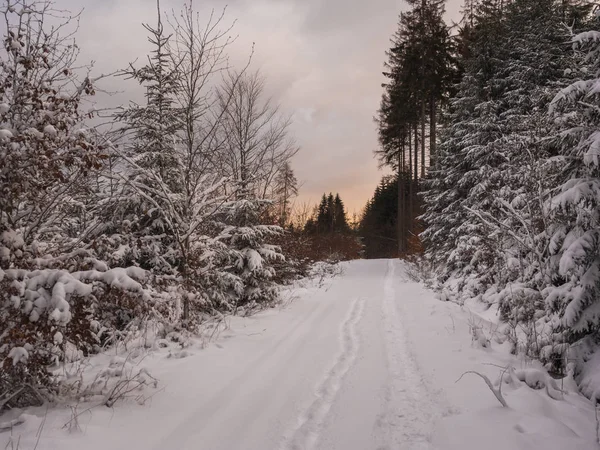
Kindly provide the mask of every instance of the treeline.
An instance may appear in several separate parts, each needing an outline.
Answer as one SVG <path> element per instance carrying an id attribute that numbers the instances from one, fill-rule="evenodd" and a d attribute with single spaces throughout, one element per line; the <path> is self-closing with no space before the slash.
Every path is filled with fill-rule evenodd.
<path id="1" fill-rule="evenodd" d="M 388 60 L 384 74 L 388 80 L 376 118 L 378 124 L 380 148 L 376 153 L 382 165 L 388 166 L 396 171 L 398 186 L 398 216 L 397 254 L 404 255 L 418 247 L 414 245 L 415 236 L 419 234 L 420 225 L 418 220 L 421 210 L 420 192 L 429 167 L 435 162 L 438 124 L 442 106 L 446 100 L 456 75 L 452 41 L 449 28 L 444 22 L 445 0 L 406 0 L 411 8 L 408 12 L 401 14 L 397 31 L 392 38 L 392 46 L 387 53 Z"/>
<path id="2" fill-rule="evenodd" d="M 305 206 L 304 212 L 296 211 L 295 219 L 287 230 L 287 234 L 280 239 L 280 243 L 283 249 L 293 256 L 296 271 L 301 274 L 305 274 L 310 267 L 310 263 L 320 261 L 336 262 L 357 259 L 363 255 L 362 246 L 357 236 L 355 224 L 349 222 L 347 212 L 343 201 L 338 193 L 323 194 L 320 204 L 313 207 Z"/>
<path id="3" fill-rule="evenodd" d="M 424 85 L 442 86 L 437 112 L 442 121 L 437 149 L 433 129 L 429 133 L 431 162 L 428 173 L 416 181 L 422 193 L 422 221 L 426 229 L 421 236 L 436 287 L 443 292 L 443 297 L 457 301 L 473 298 L 498 306 L 504 320 L 511 326 L 509 335 L 515 350 L 545 361 L 550 369 L 563 372 L 570 361 L 578 368 L 600 341 L 600 221 L 599 215 L 600 189 L 598 148 L 600 123 L 599 104 L 600 35 L 595 7 L 587 2 L 571 0 L 466 0 L 462 20 L 455 35 L 449 40 L 450 28 L 429 27 L 424 10 L 442 13 L 443 2 L 422 0 L 401 20 L 400 29 L 392 54 L 390 76 L 381 110 L 382 158 L 391 164 L 399 156 L 401 163 L 411 135 L 402 129 L 392 130 L 387 118 L 402 111 L 403 102 L 394 102 L 394 96 L 412 92 L 402 74 L 416 72 L 429 63 L 413 59 L 402 49 L 425 42 L 407 25 L 421 23 L 414 29 L 423 31 L 441 45 L 429 74 L 440 74 L 439 82 L 430 81 Z M 413 119 L 412 139 L 424 140 L 424 134 L 415 132 Z M 423 104 L 425 90 L 414 96 Z M 430 60 L 429 52 L 422 50 L 423 59 Z"/>
<path id="4" fill-rule="evenodd" d="M 310 234 L 319 234 L 346 233 L 350 231 L 344 204 L 339 195 L 339 194 L 334 195 L 330 193 L 327 195 L 323 194 L 321 201 L 312 217 L 309 218 L 304 227 L 304 231 Z"/>
<path id="5" fill-rule="evenodd" d="M 419 214 L 420 204 L 411 189 L 411 181 L 406 177 L 399 178 L 395 176 L 384 176 L 375 190 L 373 197 L 367 203 L 362 214 L 358 230 L 364 249 L 363 256 L 369 259 L 386 258 L 418 254 L 422 253 L 422 244 L 418 234 L 422 231 L 422 224 L 414 220 Z M 398 246 L 399 238 L 405 240 L 401 254 Z"/>
<path id="6" fill-rule="evenodd" d="M 94 78 L 77 60 L 79 50 L 73 37 L 77 26 L 69 12 L 57 10 L 51 1 L 12 0 L 3 2 L 0 11 L 5 20 L 0 69 L 0 408 L 32 403 L 55 394 L 60 373 L 54 370 L 57 366 L 143 334 L 153 322 L 164 336 L 174 330 L 194 330 L 208 313 L 249 311 L 278 301 L 278 283 L 285 282 L 274 270 L 292 263 L 274 243 L 290 220 L 291 200 L 299 190 L 289 162 L 298 149 L 289 135 L 289 120 L 265 95 L 265 79 L 246 68 L 229 66 L 230 27 L 223 16 L 211 15 L 206 22 L 189 6 L 165 20 L 159 9 L 156 25 L 144 24 L 152 50 L 150 54 L 116 74 L 139 84 L 145 92 L 145 102 L 119 108 L 102 118 L 110 127 L 91 127 L 98 114 L 89 108 L 102 77 Z M 285 275 L 294 276 L 292 268 Z"/>

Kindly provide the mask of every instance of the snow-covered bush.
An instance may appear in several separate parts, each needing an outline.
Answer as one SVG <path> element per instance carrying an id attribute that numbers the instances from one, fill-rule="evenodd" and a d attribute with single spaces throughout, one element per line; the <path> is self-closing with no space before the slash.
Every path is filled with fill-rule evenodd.
<path id="1" fill-rule="evenodd" d="M 229 204 L 223 218 L 227 225 L 223 231 L 223 238 L 235 252 L 231 267 L 231 272 L 239 277 L 243 284 L 243 289 L 236 301 L 236 308 L 242 306 L 246 308 L 250 308 L 257 304 L 264 306 L 272 305 L 278 297 L 277 285 L 274 280 L 275 272 L 272 263 L 277 260 L 281 261 L 285 259 L 279 247 L 268 243 L 269 238 L 274 238 L 283 232 L 279 226 L 259 224 L 259 219 L 262 211 L 270 203 L 263 200 L 249 199 L 240 199 Z"/>
<path id="2" fill-rule="evenodd" d="M 17 269 L 0 270 L 0 358 L 2 365 L 0 380 L 0 391 L 8 393 L 16 391 L 24 386 L 45 387 L 48 394 L 56 388 L 51 369 L 61 363 L 73 361 L 97 352 L 105 345 L 113 343 L 136 321 L 160 317 L 165 311 L 158 295 L 146 287 L 147 275 L 145 271 L 134 267 L 126 269 L 88 270 L 72 271 L 55 268 L 47 268 L 35 270 Z"/>
<path id="3" fill-rule="evenodd" d="M 47 364 L 65 357 L 64 349 L 70 341 L 81 351 L 93 343 L 92 329 L 86 321 L 88 313 L 76 299 L 91 298 L 94 294 L 94 282 L 101 282 L 99 272 L 81 272 L 77 265 L 87 265 L 91 255 L 79 246 L 81 198 L 88 192 L 91 174 L 101 166 L 104 155 L 104 148 L 83 125 L 87 114 L 83 109 L 84 99 L 95 94 L 93 80 L 86 76 L 80 81 L 75 70 L 78 48 L 67 30 L 72 26 L 69 14 L 55 9 L 50 1 L 6 1 L 1 12 L 6 24 L 0 56 L 0 356 L 2 368 L 0 372 L 0 393 L 18 392 L 24 386 L 37 387 L 50 385 L 51 378 L 47 370 Z M 104 271 L 109 269 L 99 262 Z"/>
<path id="4" fill-rule="evenodd" d="M 80 82 L 74 70 L 78 50 L 71 36 L 62 37 L 57 30 L 70 26 L 68 14 L 54 10 L 50 2 L 31 2 L 18 0 L 7 2 L 2 13 L 7 23 L 0 57 L 0 233 L 9 246 L 0 243 L 0 267 L 7 267 L 36 253 L 36 242 L 54 239 L 56 245 L 56 230 L 66 224 L 79 194 L 86 191 L 90 173 L 99 168 L 103 157 L 103 148 L 82 125 L 86 115 L 82 107 L 83 99 L 95 94 L 92 80 L 87 76 Z M 51 29 L 45 22 L 51 16 L 53 21 L 64 19 L 61 27 Z"/>

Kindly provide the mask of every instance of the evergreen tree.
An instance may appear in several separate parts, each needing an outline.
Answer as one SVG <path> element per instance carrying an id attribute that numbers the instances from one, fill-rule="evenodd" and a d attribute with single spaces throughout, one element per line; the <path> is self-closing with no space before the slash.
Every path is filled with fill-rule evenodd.
<path id="1" fill-rule="evenodd" d="M 485 202 L 485 188 L 474 189 L 481 182 L 492 182 L 484 173 L 494 176 L 493 172 L 501 161 L 501 157 L 492 145 L 501 138 L 501 133 L 496 125 L 501 93 L 500 88 L 495 81 L 506 57 L 502 39 L 505 33 L 500 2 L 484 2 L 475 5 L 475 17 L 468 17 L 474 28 L 471 55 L 463 64 L 465 71 L 455 96 L 452 100 L 441 142 L 438 167 L 431 175 L 424 198 L 426 211 L 424 217 L 427 227 L 422 236 L 425 241 L 428 257 L 435 264 L 441 264 L 440 281 L 459 270 L 464 270 L 468 273 L 480 266 L 479 273 L 489 274 L 488 268 L 494 261 L 494 241 L 490 240 L 488 231 L 482 223 L 464 208 L 473 206 L 478 192 L 484 197 L 479 200 Z"/>
<path id="2" fill-rule="evenodd" d="M 344 204 L 339 194 L 333 195 L 333 193 L 323 194 L 321 201 L 315 212 L 315 217 L 309 219 L 305 227 L 305 231 L 311 233 L 323 234 L 342 233 L 348 233 L 350 230 L 348 223 Z"/>
<path id="3" fill-rule="evenodd" d="M 331 222 L 329 218 L 328 203 L 326 194 L 323 195 L 317 209 L 317 215 L 315 219 L 315 227 L 318 234 L 322 234 L 326 233 L 329 229 L 329 225 Z"/>
<path id="4" fill-rule="evenodd" d="M 350 228 L 347 221 L 347 218 L 344 204 L 337 192 L 334 199 L 333 208 L 333 221 L 334 225 L 333 230 L 335 232 L 342 233 L 349 232 Z"/>
<path id="5" fill-rule="evenodd" d="M 549 229 L 552 277 L 554 286 L 547 288 L 547 303 L 551 316 L 559 319 L 552 321 L 558 342 L 574 343 L 585 337 L 591 343 L 598 338 L 600 331 L 599 297 L 600 289 L 600 195 L 600 160 L 598 156 L 600 137 L 600 116 L 598 112 L 598 91 L 600 63 L 600 32 L 588 31 L 573 36 L 573 46 L 583 54 L 579 67 L 575 65 L 569 69 L 577 77 L 574 82 L 560 91 L 553 101 L 550 111 L 552 117 L 564 126 L 565 130 L 560 136 L 561 151 L 557 161 L 560 168 L 556 194 L 550 203 L 551 225 Z"/>
<path id="6" fill-rule="evenodd" d="M 227 201 L 224 186 L 225 180 L 211 169 L 211 159 L 218 140 L 219 117 L 207 113 L 207 103 L 217 102 L 216 95 L 206 84 L 217 72 L 216 68 L 224 57 L 223 50 L 217 43 L 227 46 L 226 39 L 214 24 L 208 23 L 206 33 L 197 34 L 197 17 L 190 7 L 186 6 L 180 18 L 174 18 L 176 45 L 172 45 L 163 27 L 159 6 L 157 27 L 146 26 L 154 49 L 146 65 L 139 70 L 132 67 L 125 73 L 146 87 L 146 105 L 132 105 L 116 117 L 124 122 L 125 150 L 113 149 L 124 160 L 125 170 L 117 172 L 122 184 L 120 193 L 108 200 L 109 212 L 117 212 L 118 227 L 111 238 L 112 252 L 146 268 L 170 283 L 177 282 L 173 302 L 184 306 L 174 314 L 185 322 L 195 313 L 215 307 L 233 309 L 242 290 L 242 280 L 228 269 L 240 252 L 230 241 L 231 233 L 224 234 L 223 208 Z M 204 51 L 206 58 L 198 59 L 193 55 Z"/>
<path id="7" fill-rule="evenodd" d="M 396 244 L 397 236 L 397 218 L 398 220 L 397 208 L 398 204 L 397 199 L 398 182 L 396 178 L 387 176 L 383 178 L 380 183 L 376 188 L 373 196 L 366 205 L 361 218 L 358 232 L 364 246 L 366 258 L 374 258 L 397 257 L 397 248 Z"/>
<path id="8" fill-rule="evenodd" d="M 576 101 L 592 92 L 594 80 L 572 83 L 575 74 L 580 74 L 567 47 L 562 22 L 567 11 L 573 17 L 585 17 L 585 8 L 579 9 L 576 2 L 559 2 L 551 0 L 515 0 L 511 2 L 469 2 L 469 48 L 461 64 L 464 70 L 442 137 L 440 166 L 432 173 L 425 196 L 427 230 L 423 234 L 429 260 L 434 264 L 440 283 L 452 277 L 446 293 L 464 298 L 474 296 L 499 305 L 503 318 L 528 330 L 524 342 L 514 335 L 518 348 L 559 368 L 566 342 L 572 342 L 584 335 L 594 333 L 593 288 L 579 284 L 577 277 L 593 273 L 593 257 L 581 257 L 595 246 L 585 233 L 595 226 L 593 216 L 582 212 L 582 205 L 594 205 L 587 200 L 570 202 L 583 189 L 575 181 L 579 175 L 593 166 L 581 161 L 587 145 L 592 145 L 593 126 L 587 129 L 580 125 L 593 116 L 593 107 L 587 108 Z M 546 113 L 557 88 L 570 84 L 552 103 L 553 117 Z M 585 32 L 574 39 L 577 45 L 596 39 Z M 588 306 L 593 308 L 589 319 L 585 318 Z M 554 193 L 561 184 L 564 195 Z M 593 50 L 587 60 L 595 61 Z M 574 300 L 574 292 L 584 294 Z"/>
<path id="9" fill-rule="evenodd" d="M 106 256 L 115 264 L 125 266 L 133 263 L 159 274 L 174 274 L 178 271 L 179 258 L 173 229 L 179 225 L 170 222 L 170 217 L 165 216 L 165 208 L 170 201 L 165 198 L 165 194 L 182 194 L 183 184 L 176 146 L 177 134 L 181 129 L 183 115 L 173 102 L 177 86 L 177 75 L 173 67 L 169 46 L 170 36 L 166 34 L 161 17 L 160 4 L 157 0 L 157 27 L 144 24 L 152 50 L 145 65 L 138 69 L 131 65 L 122 73 L 125 77 L 135 80 L 146 89 L 146 105 L 133 104 L 116 115 L 115 119 L 123 123 L 122 134 L 127 142 L 124 151 L 128 172 L 125 178 L 119 170 L 107 175 L 112 178 L 116 176 L 121 178 L 119 185 L 110 185 L 110 191 L 103 190 L 99 192 L 99 203 L 104 206 L 104 227 L 103 234 L 110 233 L 110 237 L 103 239 L 115 252 Z"/>
<path id="10" fill-rule="evenodd" d="M 573 61 L 565 45 L 565 35 L 561 28 L 562 16 L 561 5 L 551 0 L 515 0 L 507 9 L 508 44 L 516 54 L 508 59 L 510 70 L 500 73 L 507 88 L 503 96 L 504 108 L 499 122 L 503 127 L 503 138 L 498 147 L 505 160 L 498 168 L 502 187 L 492 194 L 495 200 L 490 211 L 480 212 L 491 227 L 499 232 L 503 241 L 499 251 L 499 261 L 504 270 L 500 269 L 498 279 L 500 287 L 516 282 L 530 294 L 519 295 L 527 307 L 521 307 L 508 297 L 499 302 L 503 312 L 509 318 L 513 319 L 527 311 L 525 315 L 539 314 L 544 307 L 540 292 L 550 283 L 551 277 L 548 271 L 547 260 L 549 218 L 546 205 L 547 194 L 556 184 L 556 165 L 549 162 L 558 154 L 558 147 L 546 137 L 562 130 L 547 115 L 548 106 L 557 88 L 570 82 L 570 78 L 564 76 Z M 518 262 L 518 268 L 512 266 L 511 261 Z"/>
<path id="11" fill-rule="evenodd" d="M 393 45 L 388 54 L 387 70 L 384 74 L 390 81 L 384 85 L 385 90 L 376 120 L 379 128 L 380 149 L 376 152 L 382 164 L 394 168 L 398 173 L 398 214 L 404 220 L 398 220 L 398 242 L 400 254 L 406 252 L 408 237 L 416 228 L 415 221 L 418 209 L 417 193 L 419 189 L 418 178 L 425 178 L 427 165 L 436 157 L 437 126 L 441 103 L 447 93 L 449 85 L 454 75 L 449 30 L 443 19 L 444 11 L 444 1 L 434 0 L 410 0 L 412 9 L 401 15 L 398 30 L 391 41 Z M 403 192 L 403 178 L 408 178 L 407 193 Z M 425 130 L 429 122 L 429 135 Z M 426 141 L 430 144 L 426 150 Z"/>
<path id="12" fill-rule="evenodd" d="M 280 247 L 266 243 L 271 239 L 279 235 L 282 229 L 278 226 L 260 224 L 261 213 L 269 206 L 270 202 L 249 198 L 234 201 L 225 206 L 226 212 L 223 219 L 226 225 L 219 239 L 227 243 L 234 251 L 231 272 L 241 280 L 242 285 L 239 292 L 234 292 L 235 299 L 235 309 L 242 306 L 248 309 L 257 305 L 266 306 L 272 305 L 278 299 L 278 285 L 273 279 L 275 275 L 274 262 L 284 260 Z"/>
<path id="13" fill-rule="evenodd" d="M 322 220 L 325 225 L 327 232 L 333 233 L 335 229 L 335 203 L 333 194 L 329 193 L 327 197 L 326 204 L 326 213 Z"/>

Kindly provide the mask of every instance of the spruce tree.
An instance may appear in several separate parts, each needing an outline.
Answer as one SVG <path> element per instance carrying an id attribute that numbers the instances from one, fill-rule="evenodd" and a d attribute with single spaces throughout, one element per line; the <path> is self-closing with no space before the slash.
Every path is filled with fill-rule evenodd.
<path id="1" fill-rule="evenodd" d="M 486 190 L 480 183 L 493 182 L 495 169 L 501 163 L 501 157 L 493 146 L 502 136 L 496 124 L 499 112 L 501 91 L 495 81 L 503 64 L 505 50 L 502 39 L 505 34 L 501 11 L 496 3 L 490 2 L 475 5 L 476 15 L 468 20 L 474 24 L 470 56 L 461 63 L 465 71 L 447 115 L 439 152 L 438 166 L 432 173 L 424 195 L 426 231 L 422 234 L 427 250 L 427 256 L 435 265 L 440 265 L 439 280 L 443 281 L 451 274 L 458 275 L 456 271 L 465 272 L 464 276 L 474 270 L 482 274 L 490 274 L 488 269 L 494 261 L 494 241 L 490 240 L 487 228 L 475 217 L 467 212 L 466 207 L 483 206 L 492 199 L 486 198 Z"/>
<path id="2" fill-rule="evenodd" d="M 156 27 L 144 23 L 152 49 L 144 66 L 137 68 L 132 64 L 123 72 L 123 76 L 136 81 L 146 89 L 144 105 L 133 104 L 118 113 L 114 119 L 123 123 L 122 136 L 126 141 L 122 156 L 126 159 L 127 175 L 122 175 L 122 168 L 108 174 L 111 178 L 118 177 L 121 182 L 109 192 L 99 191 L 100 201 L 104 208 L 105 234 L 110 232 L 109 247 L 121 250 L 117 254 L 123 258 L 120 262 L 110 255 L 116 265 L 124 265 L 133 263 L 159 274 L 176 274 L 180 260 L 174 230 L 179 224 L 172 223 L 169 216 L 165 214 L 165 209 L 174 206 L 168 196 L 182 194 L 183 184 L 175 142 L 182 123 L 180 110 L 175 106 L 174 97 L 177 87 L 177 75 L 173 67 L 169 45 L 170 38 L 163 25 L 159 2 L 157 2 L 157 23 Z"/>
<path id="3" fill-rule="evenodd" d="M 576 80 L 560 91 L 553 101 L 550 109 L 551 117 L 563 125 L 565 130 L 560 135 L 561 152 L 557 159 L 560 170 L 557 190 L 550 203 L 551 225 L 549 232 L 553 286 L 547 288 L 547 303 L 551 317 L 558 319 L 553 321 L 555 336 L 560 342 L 574 343 L 586 337 L 592 343 L 600 331 L 599 297 L 600 287 L 600 195 L 600 160 L 598 156 L 600 137 L 600 119 L 598 103 L 598 93 L 600 62 L 600 34 L 597 30 L 574 34 L 572 40 L 574 48 L 582 54 L 579 65 L 573 65 L 570 69 Z"/>
<path id="4" fill-rule="evenodd" d="M 275 180 L 275 191 L 278 214 L 278 222 L 281 227 L 287 226 L 289 222 L 292 205 L 291 200 L 298 195 L 298 182 L 289 162 L 286 161 L 280 170 Z"/>
<path id="5" fill-rule="evenodd" d="M 337 192 L 334 199 L 333 208 L 333 212 L 334 232 L 340 233 L 344 233 L 348 232 L 350 228 L 347 221 L 347 218 L 344 204 Z"/>
<path id="6" fill-rule="evenodd" d="M 425 177 L 427 168 L 435 158 L 437 141 L 437 127 L 441 103 L 447 94 L 449 85 L 454 76 L 449 29 L 443 19 L 445 2 L 437 0 L 410 0 L 412 9 L 401 15 L 397 31 L 392 40 L 392 47 L 387 54 L 388 60 L 384 74 L 390 81 L 384 85 L 385 90 L 376 120 L 379 130 L 380 149 L 376 153 L 382 165 L 390 166 L 398 172 L 398 250 L 402 255 L 408 249 L 408 237 L 416 228 L 415 220 L 418 203 L 419 180 Z M 429 123 L 429 132 L 425 131 Z M 408 180 L 405 187 L 404 179 Z"/>
<path id="7" fill-rule="evenodd" d="M 361 218 L 358 231 L 365 249 L 365 258 L 378 258 L 393 257 L 397 256 L 397 223 L 398 213 L 397 215 L 398 182 L 395 177 L 388 177 L 383 178 L 376 188 L 373 196 L 366 205 Z"/>

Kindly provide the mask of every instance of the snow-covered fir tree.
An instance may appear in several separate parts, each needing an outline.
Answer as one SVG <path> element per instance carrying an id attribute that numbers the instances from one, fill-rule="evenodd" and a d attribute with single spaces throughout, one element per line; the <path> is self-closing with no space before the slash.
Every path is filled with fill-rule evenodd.
<path id="1" fill-rule="evenodd" d="M 154 49 L 147 65 L 138 70 L 132 66 L 126 73 L 146 88 L 146 105 L 133 105 L 116 117 L 125 123 L 126 139 L 123 151 L 115 150 L 122 158 L 124 168 L 117 173 L 122 182 L 122 191 L 117 197 L 124 213 L 120 226 L 134 232 L 132 241 L 137 243 L 137 262 L 159 274 L 175 276 L 181 307 L 175 315 L 186 320 L 196 313 L 214 308 L 231 308 L 241 290 L 241 281 L 227 271 L 235 252 L 222 241 L 223 225 L 216 217 L 227 202 L 226 179 L 213 169 L 213 157 L 222 145 L 218 132 L 223 116 L 207 110 L 215 94 L 209 84 L 218 75 L 225 60 L 222 50 L 229 42 L 215 27 L 219 23 L 209 23 L 205 34 L 195 32 L 200 25 L 192 9 L 186 6 L 172 36 L 167 35 L 162 23 L 159 7 L 157 28 L 146 26 Z"/>
<path id="2" fill-rule="evenodd" d="M 176 209 L 175 196 L 183 191 L 179 161 L 177 155 L 177 132 L 182 128 L 182 114 L 175 105 L 173 97 L 177 86 L 176 73 L 173 67 L 169 45 L 170 38 L 163 25 L 159 2 L 158 9 L 158 21 L 156 27 L 145 25 L 153 49 L 144 66 L 138 69 L 131 65 L 122 75 L 138 82 L 145 90 L 146 105 L 133 104 L 116 114 L 115 120 L 124 124 L 121 138 L 124 142 L 122 154 L 113 149 L 118 164 L 116 168 L 110 167 L 104 183 L 100 184 L 99 202 L 104 208 L 101 214 L 103 242 L 111 253 L 107 255 L 116 265 L 136 264 L 157 274 L 176 274 L 179 258 L 173 229 L 179 225 L 172 222 L 172 214 L 166 214 L 165 210 Z"/>
<path id="3" fill-rule="evenodd" d="M 239 198 L 227 205 L 223 219 L 226 226 L 221 237 L 235 252 L 230 271 L 240 278 L 243 286 L 236 298 L 236 308 L 241 307 L 248 309 L 258 306 L 266 306 L 271 305 L 278 299 L 278 286 L 274 279 L 275 275 L 274 262 L 284 260 L 280 247 L 267 243 L 272 239 L 280 234 L 283 230 L 277 225 L 261 224 L 261 215 L 270 206 L 271 202 L 254 198 L 240 194 Z"/>
<path id="4" fill-rule="evenodd" d="M 297 197 L 299 188 L 297 179 L 291 166 L 288 160 L 286 161 L 279 170 L 275 180 L 274 192 L 278 219 L 278 224 L 284 228 L 289 224 L 292 208 L 292 199 Z"/>
<path id="5" fill-rule="evenodd" d="M 600 129 L 600 119 L 598 97 L 600 81 L 598 74 L 600 70 L 600 33 L 594 30 L 575 34 L 572 39 L 574 52 L 579 55 L 580 63 L 568 69 L 576 79 L 573 83 L 561 90 L 554 99 L 550 109 L 551 117 L 565 129 L 560 135 L 561 152 L 554 158 L 560 170 L 553 197 L 548 202 L 551 223 L 548 230 L 550 242 L 549 246 L 552 283 L 546 290 L 546 302 L 553 321 L 555 337 L 562 342 L 573 343 L 585 338 L 585 343 L 595 345 L 600 337 L 600 219 L 600 161 L 599 157 Z"/>
<path id="6" fill-rule="evenodd" d="M 438 268 L 440 282 L 446 279 L 452 274 L 464 282 L 470 275 L 476 278 L 469 283 L 469 290 L 476 295 L 481 293 L 479 274 L 485 279 L 491 275 L 490 267 L 494 265 L 494 240 L 482 222 L 465 208 L 476 206 L 480 209 L 493 200 L 485 195 L 490 183 L 500 182 L 494 173 L 502 158 L 493 146 L 502 136 L 497 124 L 500 92 L 492 83 L 502 64 L 503 41 L 497 37 L 503 37 L 504 30 L 500 11 L 494 3 L 478 5 L 473 27 L 470 56 L 462 64 L 465 70 L 456 95 L 451 101 L 451 106 L 438 151 L 438 163 L 426 185 L 424 219 L 428 227 L 423 235 L 427 250 L 427 256 Z"/>
<path id="7" fill-rule="evenodd" d="M 441 138 L 439 167 L 432 173 L 425 196 L 427 229 L 423 235 L 427 248 L 426 256 L 436 269 L 436 280 L 446 286 L 444 297 L 458 299 L 473 297 L 498 305 L 504 319 L 512 325 L 515 350 L 540 358 L 556 369 L 564 366 L 566 345 L 586 335 L 594 335 L 594 282 L 584 286 L 594 272 L 593 245 L 588 236 L 594 235 L 594 203 L 577 193 L 593 191 L 585 174 L 595 173 L 587 150 L 593 145 L 594 107 L 586 100 L 594 98 L 594 68 L 576 67 L 563 24 L 564 17 L 584 19 L 586 9 L 575 2 L 516 0 L 512 2 L 470 2 L 466 10 L 469 29 L 462 65 L 464 71 Z M 576 51 L 589 50 L 583 64 L 595 64 L 594 33 L 577 34 L 574 40 Z M 575 21 L 573 27 L 582 27 L 582 22 Z M 573 83 L 578 76 L 584 80 Z"/>

